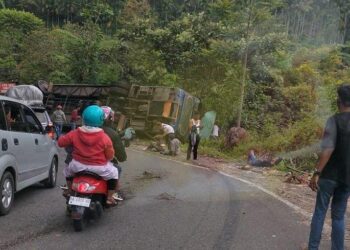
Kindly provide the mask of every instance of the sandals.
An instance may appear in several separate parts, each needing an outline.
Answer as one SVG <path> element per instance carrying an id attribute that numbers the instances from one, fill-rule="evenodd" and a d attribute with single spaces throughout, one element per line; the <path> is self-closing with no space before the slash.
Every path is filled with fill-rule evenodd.
<path id="1" fill-rule="evenodd" d="M 114 195 L 112 196 L 115 201 L 123 201 L 124 200 L 122 196 L 116 192 L 117 193 L 112 194 Z"/>

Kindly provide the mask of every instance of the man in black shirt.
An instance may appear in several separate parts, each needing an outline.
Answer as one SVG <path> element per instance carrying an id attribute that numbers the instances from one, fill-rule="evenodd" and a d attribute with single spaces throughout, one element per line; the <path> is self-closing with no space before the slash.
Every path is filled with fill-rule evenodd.
<path id="1" fill-rule="evenodd" d="M 346 210 L 348 198 L 350 194 L 350 84 L 343 84 L 338 89 L 338 99 L 337 101 L 339 112 L 328 119 L 325 129 L 323 139 L 321 145 L 322 151 L 317 164 L 316 169 L 310 182 L 311 189 L 317 192 L 316 204 L 311 224 L 311 229 L 308 250 L 318 249 L 320 243 L 324 220 L 332 197 L 331 207 L 332 229 L 332 250 L 344 250 L 344 238 L 345 226 L 344 217 Z"/>

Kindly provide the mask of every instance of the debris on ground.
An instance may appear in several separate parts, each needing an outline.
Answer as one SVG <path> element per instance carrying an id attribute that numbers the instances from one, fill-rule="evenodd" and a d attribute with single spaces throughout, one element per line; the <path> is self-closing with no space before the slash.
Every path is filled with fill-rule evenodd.
<path id="1" fill-rule="evenodd" d="M 137 178 L 137 179 L 141 180 L 154 179 L 159 179 L 162 177 L 159 175 L 157 175 L 153 173 L 148 171 L 144 171 L 141 177 Z"/>
<path id="2" fill-rule="evenodd" d="M 244 170 L 250 170 L 253 168 L 249 165 L 247 165 L 239 167 L 239 169 Z"/>
<path id="3" fill-rule="evenodd" d="M 291 170 L 291 171 L 286 174 L 286 178 L 284 182 L 294 184 L 308 184 L 309 182 L 309 174 L 306 172 L 302 171 L 298 169 L 292 168 L 294 167 L 287 166 L 287 168 Z"/>
<path id="4" fill-rule="evenodd" d="M 309 180 L 309 175 L 307 173 L 301 174 L 296 174 L 293 172 L 289 172 L 288 174 L 287 172 L 286 178 L 284 182 L 294 184 L 308 184 Z"/>
<path id="5" fill-rule="evenodd" d="M 166 192 L 165 192 L 161 194 L 156 197 L 156 199 L 161 200 L 175 200 L 176 198 L 175 196 L 171 195 Z"/>

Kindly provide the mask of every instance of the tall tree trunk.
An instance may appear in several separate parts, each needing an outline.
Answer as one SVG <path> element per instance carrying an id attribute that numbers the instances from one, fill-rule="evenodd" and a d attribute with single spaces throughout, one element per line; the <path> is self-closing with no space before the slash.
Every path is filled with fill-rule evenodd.
<path id="1" fill-rule="evenodd" d="M 349 13 L 345 15 L 345 19 L 344 32 L 344 44 L 346 44 L 350 42 L 350 13 Z"/>
<path id="2" fill-rule="evenodd" d="M 244 57 L 242 61 L 242 70 L 243 68 L 242 76 L 240 94 L 240 100 L 238 113 L 237 122 L 237 127 L 241 127 L 242 115 L 244 102 L 245 92 L 245 88 L 247 76 L 247 71 L 248 53 L 250 40 L 250 36 L 252 23 L 252 1 L 249 1 L 249 11 L 247 23 L 247 27 L 245 33 L 246 46 L 244 54 Z"/>
<path id="3" fill-rule="evenodd" d="M 238 114 L 237 123 L 237 127 L 241 127 L 242 115 L 244 102 L 245 92 L 246 80 L 247 70 L 248 52 L 248 48 L 249 44 L 247 42 L 247 46 L 245 50 L 244 58 L 242 63 L 243 69 L 241 86 L 240 93 L 240 100 Z"/>

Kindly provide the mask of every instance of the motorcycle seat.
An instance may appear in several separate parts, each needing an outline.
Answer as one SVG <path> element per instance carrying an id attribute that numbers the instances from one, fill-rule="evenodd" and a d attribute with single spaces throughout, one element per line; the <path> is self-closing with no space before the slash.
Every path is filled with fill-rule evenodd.
<path id="1" fill-rule="evenodd" d="M 90 176 L 100 180 L 101 178 L 102 180 L 102 177 L 95 173 L 87 171 L 83 171 L 76 173 L 75 176 Z"/>

